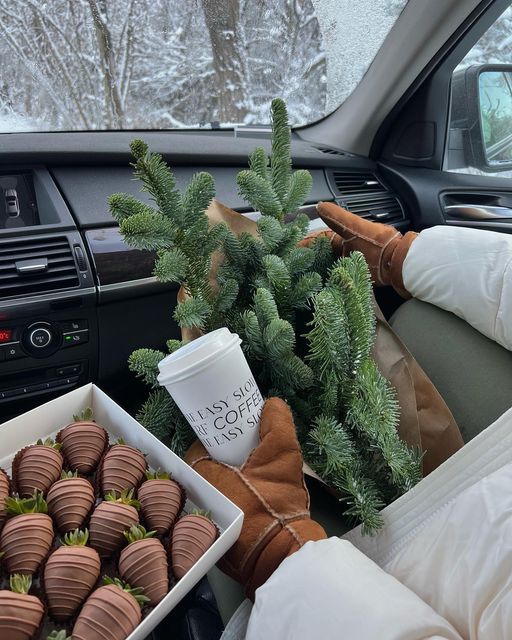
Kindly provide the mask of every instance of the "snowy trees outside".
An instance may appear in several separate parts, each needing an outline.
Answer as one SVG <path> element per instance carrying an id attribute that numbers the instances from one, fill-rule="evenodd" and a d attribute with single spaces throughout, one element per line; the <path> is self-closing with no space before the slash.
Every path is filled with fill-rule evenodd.
<path id="1" fill-rule="evenodd" d="M 490 27 L 464 58 L 458 68 L 459 69 L 467 67 L 471 65 L 492 64 L 512 64 L 512 6 L 505 10 L 498 20 Z"/>
<path id="2" fill-rule="evenodd" d="M 211 122 L 248 124 L 267 122 L 270 100 L 278 94 L 288 102 L 293 122 L 300 123 L 323 116 L 325 107 L 325 58 L 319 26 L 310 0 L 88 0 L 11 0 L 0 4 L 0 56 L 2 71 L 0 83 L 0 124 L 11 125 L 18 119 L 18 128 L 70 130 L 77 129 L 166 128 L 193 126 Z"/>
<path id="3" fill-rule="evenodd" d="M 293 125 L 305 124 L 323 117 L 347 97 L 365 72 L 407 0 L 285 0 L 7 0 L 0 3 L 0 131 L 182 128 L 199 126 L 268 123 L 270 100 L 278 95 L 286 100 Z"/>

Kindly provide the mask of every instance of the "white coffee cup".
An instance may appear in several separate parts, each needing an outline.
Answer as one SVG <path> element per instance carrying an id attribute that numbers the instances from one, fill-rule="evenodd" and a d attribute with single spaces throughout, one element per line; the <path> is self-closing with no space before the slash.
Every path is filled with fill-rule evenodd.
<path id="1" fill-rule="evenodd" d="M 237 334 L 233 334 L 226 328 L 221 328 L 191 341 L 160 361 L 158 381 L 161 386 L 165 386 L 189 423 L 212 457 L 219 461 L 238 466 L 245 461 L 249 453 L 259 442 L 259 422 L 264 401 L 240 346 L 241 340 Z"/>

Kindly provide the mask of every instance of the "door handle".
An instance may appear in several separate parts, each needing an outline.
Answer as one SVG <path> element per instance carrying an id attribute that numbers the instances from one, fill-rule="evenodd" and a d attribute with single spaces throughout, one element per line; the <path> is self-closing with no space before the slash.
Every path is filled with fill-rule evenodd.
<path id="1" fill-rule="evenodd" d="M 494 219 L 499 220 L 508 219 L 512 219 L 512 208 L 501 206 L 484 205 L 464 204 L 454 204 L 444 206 L 444 210 L 446 214 L 456 218 L 467 220 L 485 220 Z"/>

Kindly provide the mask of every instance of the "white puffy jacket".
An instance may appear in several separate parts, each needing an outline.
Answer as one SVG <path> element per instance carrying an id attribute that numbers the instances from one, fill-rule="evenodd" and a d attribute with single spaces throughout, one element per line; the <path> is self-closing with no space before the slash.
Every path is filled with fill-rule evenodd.
<path id="1" fill-rule="evenodd" d="M 360 529 L 355 529 L 342 539 L 335 538 L 306 544 L 301 550 L 285 560 L 269 580 L 257 592 L 254 608 L 246 601 L 228 625 L 223 637 L 227 640 L 339 640 L 509 640 L 512 636 L 512 414 L 510 410 L 413 489 L 383 511 L 385 526 L 382 533 L 375 537 L 362 536 Z"/>

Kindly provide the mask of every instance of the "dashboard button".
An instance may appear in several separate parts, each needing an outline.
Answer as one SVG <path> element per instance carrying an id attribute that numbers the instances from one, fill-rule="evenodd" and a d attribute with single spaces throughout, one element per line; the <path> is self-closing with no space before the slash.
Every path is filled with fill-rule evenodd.
<path id="1" fill-rule="evenodd" d="M 50 388 L 50 384 L 49 382 L 45 382 L 45 383 L 36 384 L 28 386 L 28 391 L 30 392 L 34 392 L 44 390 L 46 390 Z"/>
<path id="2" fill-rule="evenodd" d="M 32 346 L 36 348 L 44 348 L 48 346 L 52 340 L 52 336 L 49 330 L 43 327 L 39 327 L 31 331 L 29 337 L 29 341 Z"/>
<path id="3" fill-rule="evenodd" d="M 21 349 L 19 341 L 15 343 L 11 343 L 4 345 L 2 349 L 5 355 L 5 360 L 10 360 L 20 358 L 26 356 Z"/>
<path id="4" fill-rule="evenodd" d="M 77 331 L 63 334 L 63 347 L 69 347 L 74 346 L 88 342 L 89 338 L 89 334 L 88 330 L 80 330 L 82 331 Z"/>
<path id="5" fill-rule="evenodd" d="M 73 320 L 60 323 L 62 328 L 63 333 L 67 333 L 72 332 L 83 330 L 88 328 L 87 320 Z"/>
<path id="6" fill-rule="evenodd" d="M 70 376 L 74 375 L 79 374 L 81 370 L 81 364 L 77 364 L 75 365 L 70 365 L 62 367 L 57 368 L 55 372 L 58 377 Z"/>

